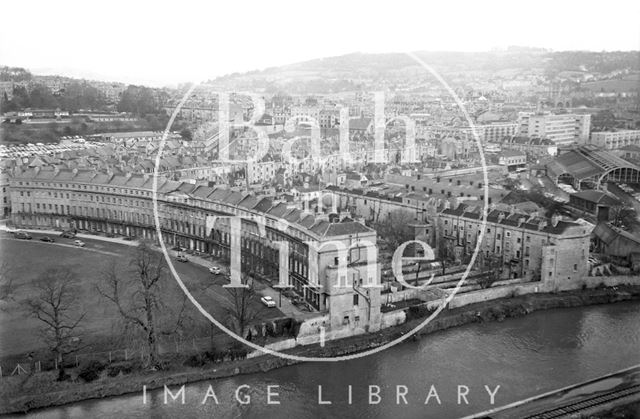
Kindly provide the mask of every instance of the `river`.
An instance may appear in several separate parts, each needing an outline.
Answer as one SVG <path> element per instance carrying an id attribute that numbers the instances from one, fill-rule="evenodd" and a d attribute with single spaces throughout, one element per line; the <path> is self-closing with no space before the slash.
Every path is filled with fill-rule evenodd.
<path id="1" fill-rule="evenodd" d="M 260 374 L 248 375 L 187 385 L 185 390 L 186 404 L 171 400 L 165 405 L 163 391 L 149 392 L 147 402 L 143 404 L 142 391 L 134 395 L 81 402 L 70 405 L 33 412 L 29 417 L 44 418 L 198 417 L 296 418 L 337 417 L 360 418 L 436 418 L 457 417 L 491 408 L 489 391 L 495 392 L 495 406 L 501 405 L 592 378 L 640 363 L 640 305 L 636 301 L 615 304 L 543 311 L 498 323 L 471 324 L 422 337 L 421 341 L 405 343 L 375 355 L 347 362 L 300 364 Z M 369 385 L 380 386 L 380 404 L 369 403 Z M 251 397 L 250 403 L 241 406 L 235 399 L 235 390 L 244 384 L 250 387 L 240 389 L 240 398 Z M 268 386 L 272 386 L 272 401 L 280 401 L 279 405 L 267 405 Z M 219 406 L 211 395 L 203 406 L 209 385 L 215 393 Z M 322 385 L 322 400 L 333 404 L 318 404 L 318 387 Z M 464 386 L 468 387 L 467 404 L 462 396 L 458 401 L 458 391 L 465 393 Z M 352 404 L 347 398 L 352 385 Z M 406 396 L 398 398 L 396 393 L 406 391 Z M 372 396 L 372 403 L 379 399 Z M 429 395 L 429 404 L 424 404 Z"/>

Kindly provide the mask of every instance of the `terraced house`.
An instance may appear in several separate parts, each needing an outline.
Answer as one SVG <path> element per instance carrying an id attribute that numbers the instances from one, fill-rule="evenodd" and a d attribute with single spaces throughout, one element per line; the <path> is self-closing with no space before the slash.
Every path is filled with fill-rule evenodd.
<path id="1" fill-rule="evenodd" d="M 326 315 L 328 330 L 347 329 L 354 333 L 377 330 L 380 326 L 380 288 L 373 286 L 380 283 L 380 274 L 376 261 L 376 231 L 339 213 L 318 213 L 304 210 L 297 205 L 262 196 L 220 188 L 201 186 L 158 178 L 158 217 L 163 239 L 169 248 L 176 245 L 227 258 L 232 264 L 239 261 L 243 273 L 250 273 L 274 285 L 278 283 L 289 286 L 315 310 Z M 158 237 L 154 220 L 153 203 L 153 177 L 146 175 L 116 175 L 91 171 L 34 169 L 24 171 L 16 170 L 10 176 L 12 220 L 18 228 L 68 228 L 118 234 L 157 241 Z M 240 253 L 233 251 L 239 238 Z M 234 224 L 234 217 L 241 217 L 239 224 Z"/>
<path id="2" fill-rule="evenodd" d="M 570 281 L 579 279 L 587 275 L 587 262 L 589 255 L 590 234 L 594 226 L 561 220 L 556 217 L 550 218 L 522 214 L 514 210 L 508 212 L 493 208 L 488 211 L 486 229 L 479 250 L 485 260 L 495 259 L 499 265 L 504 277 L 521 278 L 532 280 L 542 280 L 552 284 L 561 281 Z M 436 246 L 440 249 L 449 249 L 457 259 L 463 259 L 474 252 L 482 230 L 482 207 L 461 204 L 454 208 L 447 205 L 437 216 Z"/>

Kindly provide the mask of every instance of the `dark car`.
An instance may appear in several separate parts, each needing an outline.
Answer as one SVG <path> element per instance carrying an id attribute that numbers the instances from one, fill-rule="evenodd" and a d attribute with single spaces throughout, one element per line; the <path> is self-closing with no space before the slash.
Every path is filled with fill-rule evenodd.
<path id="1" fill-rule="evenodd" d="M 40 241 L 52 243 L 56 241 L 52 238 L 48 236 L 45 236 L 41 238 L 40 237 Z"/>

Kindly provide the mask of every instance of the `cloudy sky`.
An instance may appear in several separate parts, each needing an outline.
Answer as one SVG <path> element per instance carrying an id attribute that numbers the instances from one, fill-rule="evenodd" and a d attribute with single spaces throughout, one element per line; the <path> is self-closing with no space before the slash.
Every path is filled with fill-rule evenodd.
<path id="1" fill-rule="evenodd" d="M 533 2 L 501 1 L 413 1 L 396 0 L 358 2 L 345 0 L 291 1 L 219 1 L 199 2 L 185 0 L 166 2 L 109 0 L 100 2 L 32 0 L 28 2 L 4 2 L 2 8 L 3 19 L 0 28 L 0 65 L 27 67 L 38 74 L 62 74 L 80 77 L 159 85 L 201 80 L 232 72 L 253 70 L 310 59 L 356 52 L 397 52 L 423 50 L 483 51 L 512 45 L 542 47 L 557 50 L 640 50 L 640 0 L 579 1 L 537 0 Z"/>

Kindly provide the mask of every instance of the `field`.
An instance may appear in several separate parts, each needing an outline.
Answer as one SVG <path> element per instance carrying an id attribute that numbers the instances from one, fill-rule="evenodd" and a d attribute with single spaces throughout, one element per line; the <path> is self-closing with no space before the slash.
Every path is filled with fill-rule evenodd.
<path id="1" fill-rule="evenodd" d="M 86 314 L 82 338 L 83 342 L 104 350 L 112 343 L 117 348 L 117 336 L 121 335 L 120 317 L 113 304 L 100 295 L 96 288 L 104 279 L 102 274 L 112 258 L 117 261 L 119 271 L 123 273 L 131 269 L 129 263 L 134 248 L 126 245 L 95 240 L 86 240 L 86 248 L 78 248 L 70 245 L 71 240 L 56 237 L 56 243 L 46 243 L 38 240 L 42 235 L 35 234 L 33 240 L 16 240 L 9 233 L 1 232 L 0 237 L 0 252 L 3 262 L 8 262 L 16 287 L 11 300 L 3 303 L 0 313 L 0 357 L 5 357 L 42 349 L 42 340 L 39 334 L 41 323 L 30 316 L 24 305 L 24 300 L 34 296 L 33 282 L 42 272 L 51 267 L 62 265 L 71 269 L 78 276 L 81 309 Z M 210 274 L 205 267 L 189 262 L 175 264 L 178 273 L 195 297 L 214 317 L 224 323 L 227 316 L 225 306 L 229 300 L 229 295 L 222 285 L 226 281 Z M 183 337 L 200 337 L 206 332 L 211 333 L 211 324 L 188 302 L 186 314 L 193 318 L 191 329 Z M 184 297 L 175 280 L 168 274 L 163 291 L 163 303 L 179 311 Z M 263 311 L 263 317 L 278 317 L 282 315 L 276 307 Z M 258 302 L 256 308 L 263 308 Z"/>

